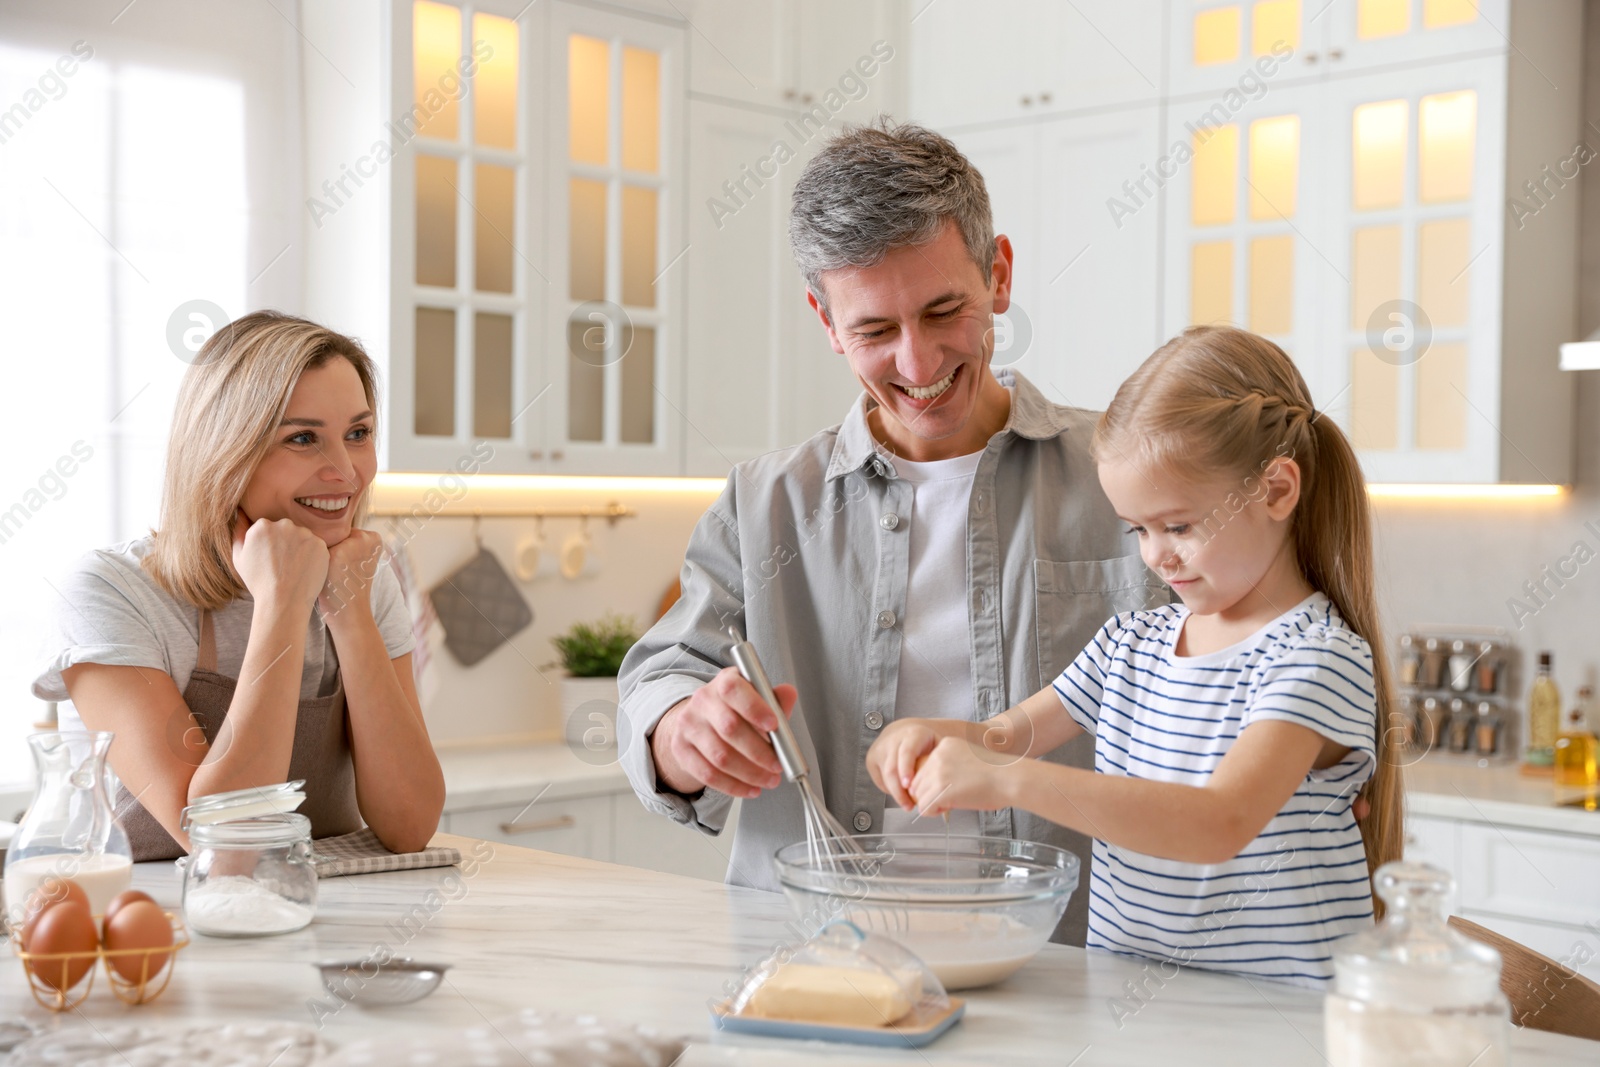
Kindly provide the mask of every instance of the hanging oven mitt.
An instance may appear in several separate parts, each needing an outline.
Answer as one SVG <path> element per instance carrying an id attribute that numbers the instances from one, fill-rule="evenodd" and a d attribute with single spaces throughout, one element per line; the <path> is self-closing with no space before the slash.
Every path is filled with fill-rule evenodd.
<path id="1" fill-rule="evenodd" d="M 473 666 L 532 622 L 533 612 L 509 575 L 491 551 L 481 545 L 473 559 L 440 582 L 428 593 L 436 614 L 445 632 L 444 644 L 459 662 L 466 666 Z"/>

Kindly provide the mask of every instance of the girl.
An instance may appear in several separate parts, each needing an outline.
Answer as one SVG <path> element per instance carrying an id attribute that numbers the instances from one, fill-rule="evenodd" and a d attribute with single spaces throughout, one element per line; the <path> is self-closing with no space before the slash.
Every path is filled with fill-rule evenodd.
<path id="1" fill-rule="evenodd" d="M 110 760 L 123 785 L 116 804 L 137 860 L 171 858 L 185 851 L 179 813 L 190 800 L 205 795 L 303 778 L 313 837 L 353 832 L 365 822 L 391 851 L 416 851 L 434 835 L 443 803 L 443 778 L 423 721 L 410 667 L 411 625 L 396 579 L 382 560 L 378 535 L 357 528 L 376 469 L 374 366 L 357 342 L 307 321 L 260 311 L 223 326 L 202 348 L 180 387 L 168 449 L 159 532 L 85 556 L 62 588 L 56 654 L 33 688 L 39 698 L 62 701 L 62 724 L 116 732 Z"/>
<path id="2" fill-rule="evenodd" d="M 1087 946 L 1319 987 L 1331 979 L 1330 943 L 1374 921 L 1370 872 L 1400 852 L 1399 772 L 1388 746 L 1389 686 L 1377 619 L 1367 501 L 1357 459 L 1341 430 L 1314 410 L 1299 371 L 1275 344 L 1235 328 L 1193 327 L 1160 349 L 1121 387 L 1097 428 L 1092 447 L 1106 495 L 1138 541 L 1143 560 L 1176 590 L 1182 604 L 1115 616 L 1052 685 L 986 723 L 917 719 L 894 722 L 868 751 L 872 780 L 902 806 L 933 815 L 956 809 L 1022 808 L 1095 837 Z M 1090 772 L 1035 760 L 1086 729 L 1096 738 L 1096 770 Z M 1353 807 L 1359 789 L 1370 811 L 1358 828 Z"/>

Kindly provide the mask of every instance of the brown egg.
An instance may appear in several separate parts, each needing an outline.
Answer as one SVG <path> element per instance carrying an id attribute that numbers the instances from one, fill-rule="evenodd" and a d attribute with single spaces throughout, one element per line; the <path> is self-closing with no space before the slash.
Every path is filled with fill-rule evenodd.
<path id="1" fill-rule="evenodd" d="M 64 953 L 93 953 L 98 946 L 96 926 L 87 906 L 72 899 L 51 905 L 39 915 L 34 925 L 28 951 L 32 956 Z M 64 992 L 74 987 L 93 965 L 96 956 L 86 955 L 78 960 L 32 960 L 28 968 L 47 985 Z"/>
<path id="2" fill-rule="evenodd" d="M 127 902 L 106 920 L 104 946 L 108 953 L 122 950 L 169 950 L 174 942 L 170 920 L 158 905 L 147 899 Z M 121 977 L 131 982 L 153 979 L 165 966 L 170 955 L 169 951 L 152 951 L 147 953 L 108 956 L 108 963 Z M 147 973 L 145 967 L 146 957 L 149 961 Z"/>
<path id="3" fill-rule="evenodd" d="M 53 905 L 67 901 L 73 901 L 81 904 L 87 912 L 90 906 L 87 894 L 77 883 L 52 875 L 39 884 L 28 897 L 24 908 L 25 920 L 20 936 L 24 951 L 28 950 L 34 927 L 39 917 Z"/>
<path id="4" fill-rule="evenodd" d="M 154 899 L 144 892 L 134 889 L 129 889 L 120 893 L 109 902 L 102 918 L 103 924 L 108 927 L 115 914 L 125 905 L 137 901 L 155 903 Z"/>

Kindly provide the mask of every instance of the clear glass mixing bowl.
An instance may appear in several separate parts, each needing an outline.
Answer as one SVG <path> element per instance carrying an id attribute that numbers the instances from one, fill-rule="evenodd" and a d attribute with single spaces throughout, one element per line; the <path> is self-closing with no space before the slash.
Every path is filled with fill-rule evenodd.
<path id="1" fill-rule="evenodd" d="M 865 930 L 889 935 L 921 958 L 948 989 L 972 988 L 999 982 L 1026 964 L 1052 934 L 1079 882 L 1080 860 L 1070 852 L 1043 843 L 977 836 L 948 836 L 937 834 L 855 834 L 869 858 L 860 865 L 811 857 L 805 841 L 785 847 L 774 855 L 779 882 L 808 937 L 836 918 L 850 920 Z"/>

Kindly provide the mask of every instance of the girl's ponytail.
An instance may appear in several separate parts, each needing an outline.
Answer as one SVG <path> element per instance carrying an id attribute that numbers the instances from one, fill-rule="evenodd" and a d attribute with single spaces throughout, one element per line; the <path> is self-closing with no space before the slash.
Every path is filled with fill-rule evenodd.
<path id="1" fill-rule="evenodd" d="M 1401 856 L 1403 839 L 1402 771 L 1398 743 L 1401 736 L 1375 593 L 1375 570 L 1369 501 L 1359 463 L 1347 436 L 1327 417 L 1318 412 L 1309 425 L 1313 456 L 1308 484 L 1304 485 L 1295 523 L 1296 554 L 1306 580 L 1329 597 L 1349 627 L 1370 645 L 1376 703 L 1375 771 L 1360 791 L 1370 810 L 1360 826 L 1370 873 Z M 1382 919 L 1382 901 L 1373 893 L 1375 914 Z"/>

